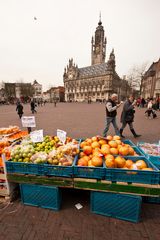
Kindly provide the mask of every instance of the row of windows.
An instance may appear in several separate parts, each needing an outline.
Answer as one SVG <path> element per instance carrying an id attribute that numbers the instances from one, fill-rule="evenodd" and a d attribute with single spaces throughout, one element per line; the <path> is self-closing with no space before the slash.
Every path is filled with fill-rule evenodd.
<path id="1" fill-rule="evenodd" d="M 100 96 L 104 96 L 104 93 L 100 94 L 101 93 L 90 93 L 92 94 L 83 93 L 85 94 L 82 93 L 78 94 L 77 92 L 76 96 L 79 97 L 88 96 L 88 94 L 91 98 L 91 96 L 97 96 L 95 95 L 99 96 L 102 95 Z"/>
<path id="2" fill-rule="evenodd" d="M 65 85 L 66 88 L 71 86 L 71 84 L 74 88 L 76 86 L 77 87 L 83 87 L 88 86 L 89 88 L 89 86 L 93 87 L 94 85 L 99 87 L 103 85 L 104 85 L 104 80 L 103 80 L 99 82 L 94 81 L 92 82 L 87 81 L 83 82 L 85 81 L 81 82 L 77 82 L 67 83 Z"/>
<path id="3" fill-rule="evenodd" d="M 103 88 L 98 88 L 94 87 L 96 88 L 87 88 L 89 89 L 85 88 L 79 88 L 81 89 L 76 88 L 78 89 L 72 88 L 65 89 L 69 92 L 71 91 L 72 93 L 73 91 L 78 92 L 85 92 L 92 91 L 90 92 L 95 91 L 101 91 L 102 89 Z"/>

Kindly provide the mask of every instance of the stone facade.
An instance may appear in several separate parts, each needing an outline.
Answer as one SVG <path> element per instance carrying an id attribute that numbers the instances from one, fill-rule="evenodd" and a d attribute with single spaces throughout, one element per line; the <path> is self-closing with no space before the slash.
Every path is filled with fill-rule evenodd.
<path id="1" fill-rule="evenodd" d="M 145 73 L 142 79 L 142 97 L 146 98 L 150 98 L 154 97 L 155 98 L 160 96 L 160 58 L 157 62 L 153 62 L 149 68 Z"/>
<path id="2" fill-rule="evenodd" d="M 34 80 L 33 85 L 32 84 L 34 91 L 34 93 L 33 98 L 39 100 L 41 100 L 43 96 L 42 95 L 42 85 L 37 82 L 37 80 Z"/>
<path id="3" fill-rule="evenodd" d="M 43 94 L 46 95 L 47 98 L 49 95 L 49 102 L 56 102 L 54 101 L 59 102 L 64 102 L 64 88 L 63 86 L 59 86 L 57 87 L 53 87 L 51 88 L 46 92 Z"/>
<path id="4" fill-rule="evenodd" d="M 94 102 L 98 100 L 102 101 L 108 98 L 110 94 L 115 93 L 119 94 L 119 99 L 123 99 L 126 97 L 128 89 L 128 84 L 126 80 L 121 79 L 116 72 L 115 69 L 116 64 L 115 59 L 114 49 L 111 51 L 108 62 L 105 62 L 106 52 L 106 46 L 107 40 L 104 36 L 104 30 L 100 19 L 95 32 L 95 36 L 91 39 L 91 66 L 80 68 L 73 62 L 73 59 L 69 59 L 69 63 L 64 70 L 63 78 L 64 82 L 65 92 L 65 101 L 76 101 L 81 102 L 90 100 Z"/>

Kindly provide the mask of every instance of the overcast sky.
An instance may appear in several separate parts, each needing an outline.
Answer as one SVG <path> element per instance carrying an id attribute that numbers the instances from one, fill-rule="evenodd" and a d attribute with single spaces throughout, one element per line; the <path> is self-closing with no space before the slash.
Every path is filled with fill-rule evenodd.
<path id="1" fill-rule="evenodd" d="M 64 68 L 68 63 L 68 58 L 73 58 L 78 67 L 83 67 L 91 65 L 91 38 L 94 34 L 99 20 L 99 12 L 101 11 L 101 18 L 107 39 L 106 62 L 113 47 L 115 49 L 116 61 L 116 70 L 120 77 L 128 73 L 129 69 L 134 65 L 140 65 L 147 61 L 150 63 L 157 61 L 160 56 L 160 0 L 0 0 L 0 81 L 4 81 L 13 82 L 22 80 L 25 82 L 31 82 L 35 79 L 43 85 L 45 90 L 52 86 L 62 85 Z M 34 17 L 38 18 L 35 21 Z"/>

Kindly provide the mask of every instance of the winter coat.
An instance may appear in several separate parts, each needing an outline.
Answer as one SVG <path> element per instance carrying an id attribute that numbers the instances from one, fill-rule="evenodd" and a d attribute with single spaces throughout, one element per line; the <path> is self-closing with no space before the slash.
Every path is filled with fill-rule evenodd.
<path id="1" fill-rule="evenodd" d="M 132 106 L 132 101 L 131 103 L 128 99 L 124 104 L 121 116 L 121 122 L 124 123 L 130 123 L 134 121 L 134 114 L 135 112 L 133 104 Z"/>
<path id="2" fill-rule="evenodd" d="M 31 107 L 31 111 L 33 109 L 34 111 L 35 107 L 35 103 L 32 101 L 31 101 L 30 105 Z"/>
<path id="3" fill-rule="evenodd" d="M 23 114 L 23 108 L 22 104 L 18 104 L 16 108 L 17 113 L 19 114 Z"/>

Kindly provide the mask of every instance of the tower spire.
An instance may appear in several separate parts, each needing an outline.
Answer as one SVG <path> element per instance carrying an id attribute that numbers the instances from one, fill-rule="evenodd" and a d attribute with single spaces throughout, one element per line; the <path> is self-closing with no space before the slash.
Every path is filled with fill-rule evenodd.
<path id="1" fill-rule="evenodd" d="M 101 18 L 101 12 L 100 10 L 99 19 L 98 25 L 102 25 Z"/>
<path id="2" fill-rule="evenodd" d="M 104 30 L 102 25 L 101 16 L 101 11 L 99 15 L 99 19 L 98 26 L 96 28 L 94 39 L 92 36 L 91 45 L 91 61 L 92 65 L 96 64 L 100 64 L 105 62 L 106 50 L 106 45 L 107 41 L 104 35 Z"/>

